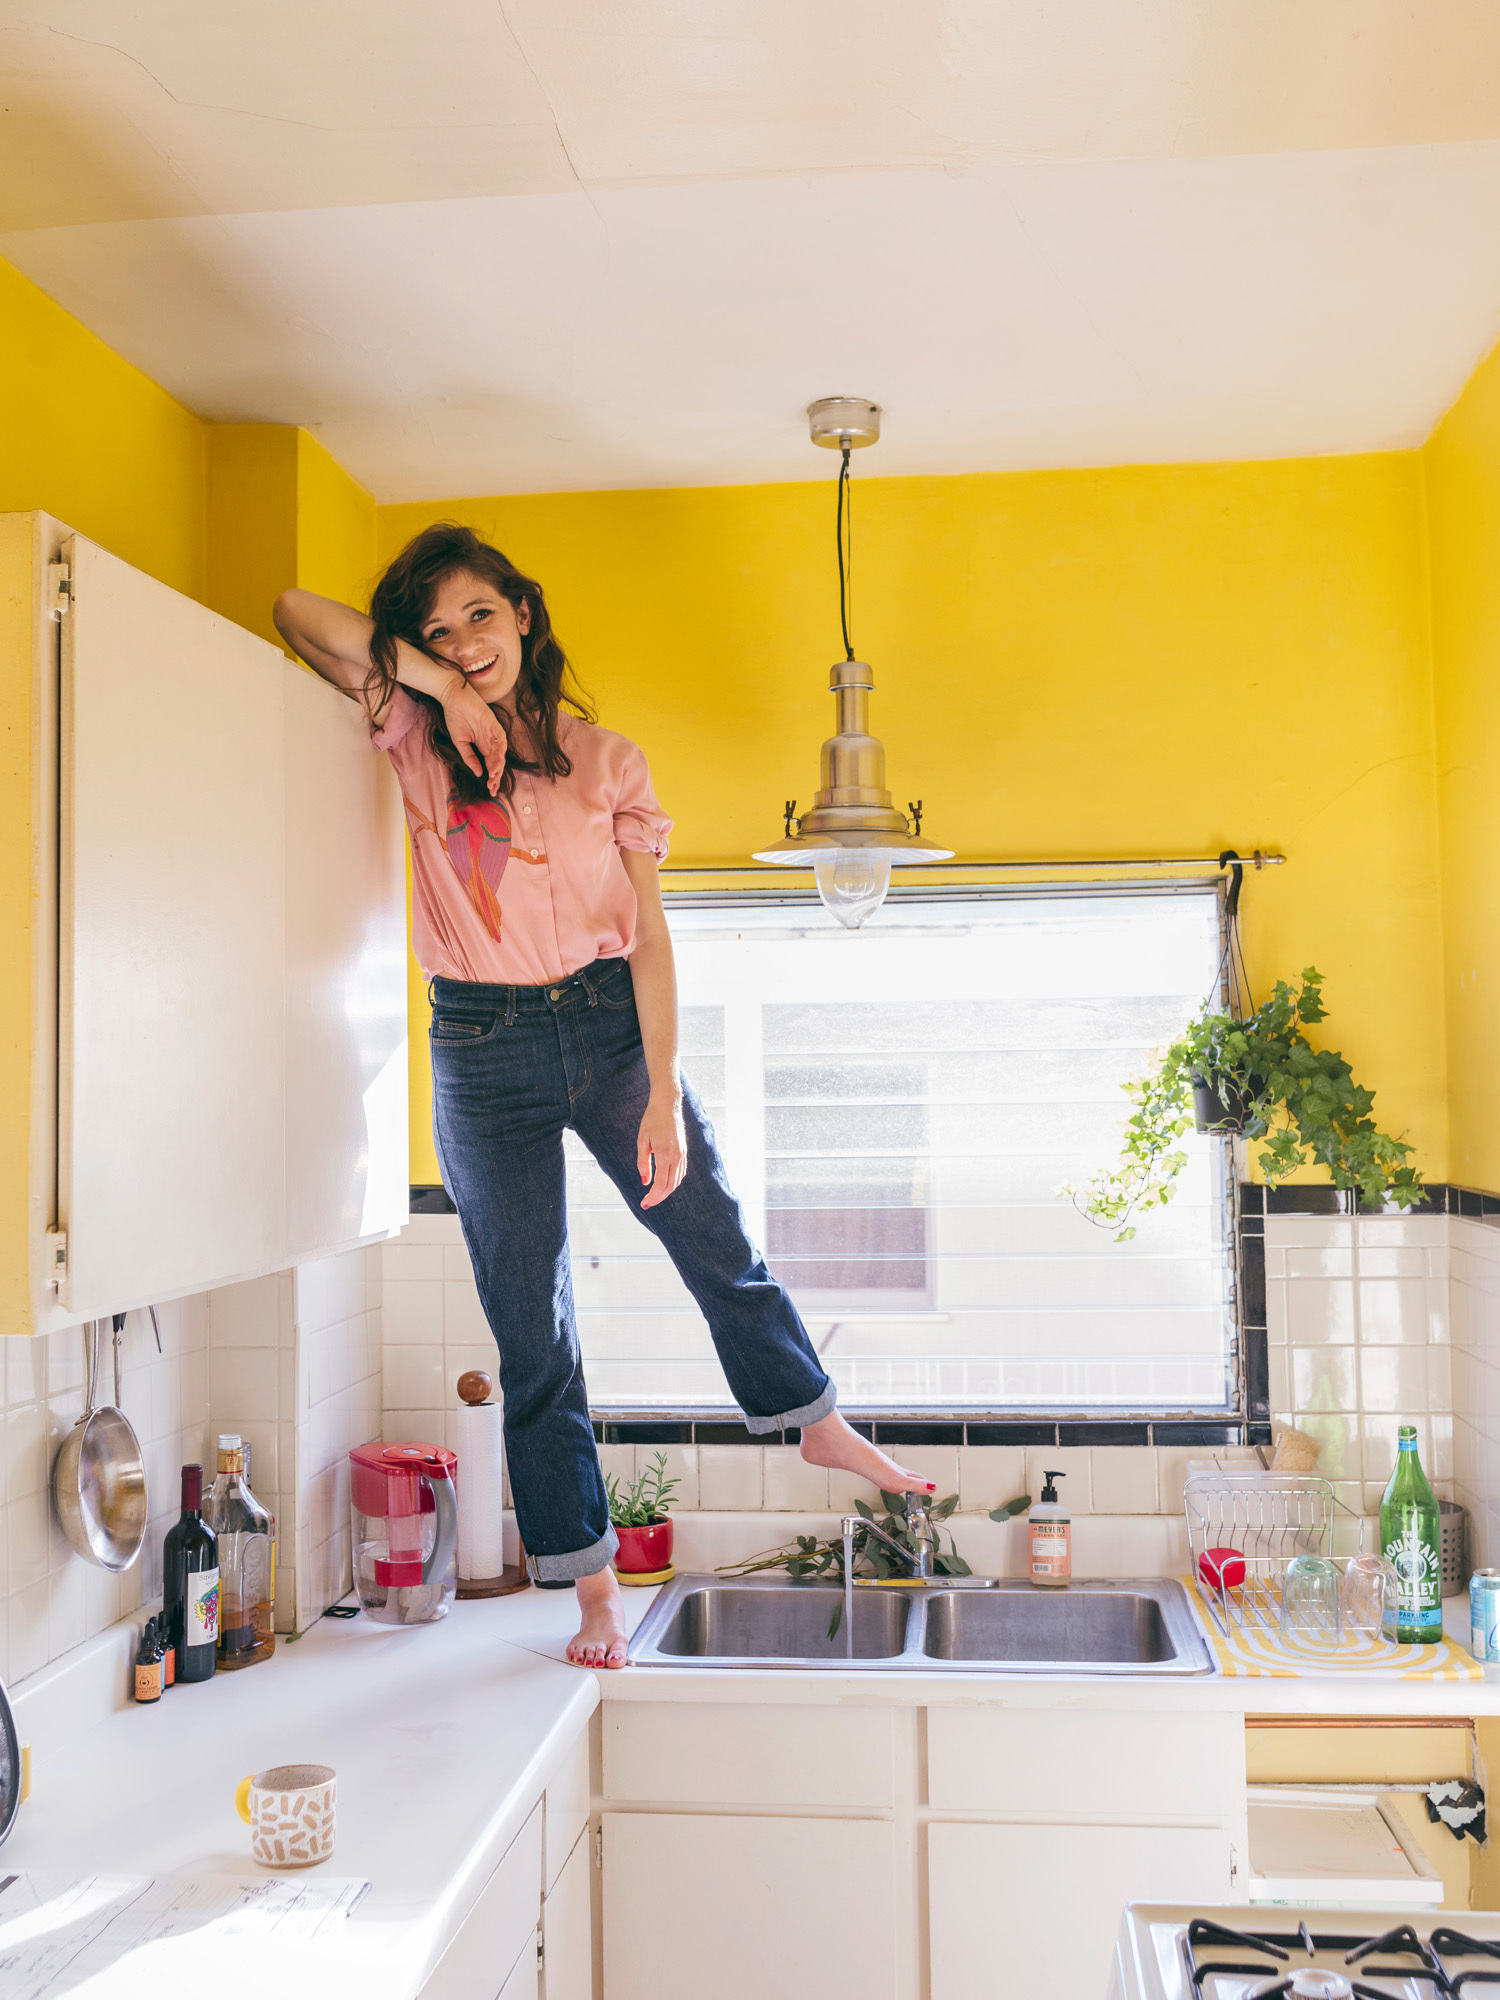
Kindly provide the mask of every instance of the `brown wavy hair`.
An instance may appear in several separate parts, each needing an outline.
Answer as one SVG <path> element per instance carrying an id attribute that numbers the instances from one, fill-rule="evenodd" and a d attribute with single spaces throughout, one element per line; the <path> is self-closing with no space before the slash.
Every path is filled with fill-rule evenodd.
<path id="1" fill-rule="evenodd" d="M 524 724 L 534 758 L 518 753 L 514 729 L 506 728 L 509 745 L 501 790 L 509 796 L 518 770 L 555 779 L 569 775 L 573 766 L 559 743 L 558 716 L 564 705 L 586 722 L 596 720 L 591 704 L 576 683 L 567 657 L 553 631 L 542 587 L 463 524 L 444 522 L 429 526 L 412 539 L 386 568 L 371 597 L 371 668 L 363 693 L 372 713 L 378 713 L 396 687 L 397 640 L 402 640 L 443 664 L 421 636 L 439 586 L 455 572 L 475 575 L 516 607 L 529 606 L 530 627 L 522 637 L 522 662 L 514 693 L 515 716 Z M 423 710 L 432 748 L 450 770 L 455 796 L 475 803 L 489 797 L 485 783 L 467 766 L 447 731 L 441 703 L 410 687 L 406 691 Z"/>

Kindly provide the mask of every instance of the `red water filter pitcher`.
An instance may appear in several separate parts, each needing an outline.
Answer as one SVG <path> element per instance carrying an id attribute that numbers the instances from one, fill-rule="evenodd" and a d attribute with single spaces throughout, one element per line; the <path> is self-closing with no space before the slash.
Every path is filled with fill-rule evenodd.
<path id="1" fill-rule="evenodd" d="M 457 1511 L 455 1452 L 426 1442 L 372 1442 L 351 1449 L 350 1467 L 355 1587 L 365 1614 L 379 1622 L 402 1625 L 434 1621 L 446 1615 L 456 1588 Z"/>

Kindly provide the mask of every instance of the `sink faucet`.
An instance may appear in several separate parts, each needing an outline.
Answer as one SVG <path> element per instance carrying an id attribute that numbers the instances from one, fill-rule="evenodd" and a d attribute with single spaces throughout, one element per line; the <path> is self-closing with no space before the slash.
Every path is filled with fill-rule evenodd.
<path id="1" fill-rule="evenodd" d="M 936 1540 L 926 1495 L 909 1493 L 904 1496 L 907 1531 L 915 1547 L 909 1548 L 872 1522 L 861 1516 L 844 1516 L 841 1521 L 845 1576 L 853 1582 L 853 1537 L 861 1529 L 873 1536 L 909 1567 L 912 1577 L 919 1580 L 931 1580 L 935 1574 L 934 1563 Z"/>

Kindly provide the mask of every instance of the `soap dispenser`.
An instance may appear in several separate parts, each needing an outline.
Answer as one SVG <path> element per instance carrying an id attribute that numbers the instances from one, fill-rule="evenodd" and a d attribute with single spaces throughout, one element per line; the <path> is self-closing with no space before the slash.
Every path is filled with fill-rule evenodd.
<path id="1" fill-rule="evenodd" d="M 1066 1475 L 1059 1471 L 1044 1471 L 1044 1484 L 1041 1499 L 1030 1509 L 1029 1526 L 1031 1554 L 1030 1574 L 1033 1585 L 1060 1586 L 1066 1584 L 1071 1575 L 1071 1518 L 1067 1506 L 1059 1500 L 1055 1482 Z"/>

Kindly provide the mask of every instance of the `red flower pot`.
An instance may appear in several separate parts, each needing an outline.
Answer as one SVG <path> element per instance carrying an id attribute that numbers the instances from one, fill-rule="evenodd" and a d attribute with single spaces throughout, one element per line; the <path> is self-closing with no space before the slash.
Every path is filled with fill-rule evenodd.
<path id="1" fill-rule="evenodd" d="M 673 1524 L 670 1518 L 664 1517 L 646 1525 L 616 1527 L 619 1546 L 613 1561 L 617 1571 L 635 1574 L 656 1572 L 667 1568 L 671 1563 L 673 1543 Z"/>

